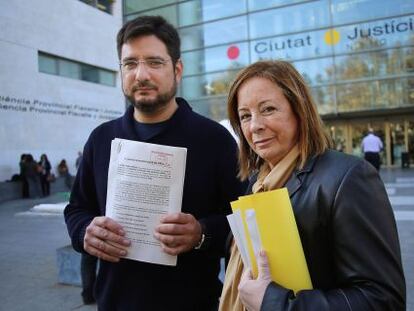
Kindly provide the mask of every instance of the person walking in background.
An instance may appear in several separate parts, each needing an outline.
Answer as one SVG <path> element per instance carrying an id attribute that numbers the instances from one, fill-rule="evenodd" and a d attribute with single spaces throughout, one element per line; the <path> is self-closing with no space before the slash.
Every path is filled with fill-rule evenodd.
<path id="1" fill-rule="evenodd" d="M 256 62 L 239 72 L 229 91 L 228 100 L 229 119 L 240 140 L 239 156 L 240 176 L 245 179 L 251 178 L 248 193 L 258 193 L 286 187 L 290 198 L 313 288 L 296 292 L 271 279 L 265 249 L 257 254 L 258 277 L 254 280 L 250 269 L 245 269 L 237 246 L 233 243 L 220 302 L 220 311 L 308 311 L 315 310 L 319 311 L 360 310 L 402 311 L 406 309 L 406 289 L 396 222 L 384 185 L 377 171 L 369 164 L 360 158 L 330 149 L 332 143 L 327 135 L 305 80 L 289 62 L 283 61 Z M 274 243 L 278 243 L 276 236 Z"/>
<path id="2" fill-rule="evenodd" d="M 20 171 L 20 179 L 22 188 L 22 198 L 28 198 L 29 196 L 29 188 L 28 181 L 27 179 L 25 169 L 26 171 L 26 154 L 21 154 L 19 165 Z"/>
<path id="3" fill-rule="evenodd" d="M 69 172 L 69 170 L 65 159 L 62 159 L 60 163 L 58 164 L 57 169 L 59 176 L 63 177 L 65 182 L 65 184 L 70 190 L 72 186 L 72 178 Z"/>
<path id="4" fill-rule="evenodd" d="M 383 144 L 380 138 L 374 134 L 373 128 L 369 128 L 368 134 L 364 137 L 361 144 L 361 149 L 363 153 L 364 151 L 364 159 L 370 163 L 378 170 L 379 172 L 381 163 L 380 154 L 383 148 Z"/>
<path id="5" fill-rule="evenodd" d="M 42 193 L 43 196 L 49 196 L 50 194 L 50 183 L 51 165 L 46 154 L 42 154 L 39 163 L 38 163 L 40 167 L 40 178 Z"/>
<path id="6" fill-rule="evenodd" d="M 28 183 L 28 197 L 31 198 L 37 198 L 41 196 L 40 181 L 40 167 L 31 154 L 27 154 L 24 162 L 23 169 L 24 175 Z"/>
<path id="7" fill-rule="evenodd" d="M 77 173 L 70 200 L 64 211 L 65 219 L 74 249 L 100 258 L 95 294 L 99 310 L 182 311 L 216 311 L 222 285 L 218 277 L 220 266 L 220 257 L 224 255 L 225 244 L 229 229 L 226 216 L 231 211 L 230 203 L 244 193 L 246 185 L 237 179 L 237 145 L 229 132 L 221 125 L 194 112 L 185 99 L 176 96 L 177 86 L 182 77 L 183 65 L 180 56 L 180 40 L 177 30 L 161 16 L 141 16 L 125 23 L 117 35 L 117 43 L 123 91 L 130 104 L 123 117 L 104 123 L 93 130 L 84 148 L 82 162 Z M 105 216 L 111 142 L 115 138 L 187 148 L 186 167 L 181 212 L 159 216 L 160 220 L 152 234 L 157 241 L 156 245 L 168 254 L 178 256 L 176 266 L 166 266 L 125 259 L 130 243 L 122 226 L 114 220 Z"/>

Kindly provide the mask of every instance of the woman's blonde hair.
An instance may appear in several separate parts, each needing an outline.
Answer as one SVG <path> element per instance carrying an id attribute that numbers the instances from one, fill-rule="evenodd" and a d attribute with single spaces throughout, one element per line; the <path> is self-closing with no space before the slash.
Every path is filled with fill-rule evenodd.
<path id="1" fill-rule="evenodd" d="M 242 179 L 246 179 L 250 174 L 259 169 L 264 162 L 250 147 L 242 132 L 238 112 L 238 102 L 237 100 L 238 92 L 242 84 L 248 80 L 256 77 L 268 79 L 282 89 L 284 95 L 290 104 L 293 111 L 298 121 L 298 130 L 299 168 L 303 167 L 307 159 L 311 156 L 323 153 L 327 148 L 331 147 L 331 140 L 324 130 L 322 121 L 317 111 L 316 106 L 312 98 L 310 91 L 303 78 L 291 64 L 285 61 L 259 61 L 243 69 L 236 77 L 230 89 L 227 102 L 227 106 L 230 123 L 240 140 L 239 147 L 239 163 L 240 167 L 239 176 Z"/>

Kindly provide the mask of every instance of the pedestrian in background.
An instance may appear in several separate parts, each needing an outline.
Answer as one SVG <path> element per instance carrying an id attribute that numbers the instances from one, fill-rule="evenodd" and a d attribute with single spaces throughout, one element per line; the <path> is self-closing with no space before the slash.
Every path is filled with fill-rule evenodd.
<path id="1" fill-rule="evenodd" d="M 368 133 L 363 139 L 361 145 L 362 152 L 364 152 L 364 156 L 365 160 L 372 164 L 377 170 L 378 172 L 380 169 L 381 161 L 380 156 L 380 152 L 381 152 L 383 148 L 383 144 L 380 138 L 374 134 L 374 130 L 370 127 Z"/>
<path id="2" fill-rule="evenodd" d="M 59 176 L 63 177 L 65 182 L 65 184 L 70 190 L 72 186 L 72 176 L 70 175 L 68 167 L 65 159 L 62 159 L 60 163 L 58 165 L 57 169 Z"/>
<path id="3" fill-rule="evenodd" d="M 22 198 L 28 198 L 29 196 L 29 187 L 28 182 L 25 171 L 26 169 L 25 162 L 26 164 L 26 154 L 21 154 L 19 165 L 20 171 L 20 177 L 22 193 Z"/>
<path id="4" fill-rule="evenodd" d="M 24 175 L 28 183 L 28 197 L 31 198 L 38 198 L 41 196 L 40 181 L 40 167 L 31 154 L 27 154 L 25 157 L 23 168 Z"/>
<path id="5" fill-rule="evenodd" d="M 50 183 L 51 165 L 46 154 L 42 154 L 39 163 L 38 162 L 40 169 L 40 179 L 42 194 L 44 196 L 49 196 L 50 194 Z"/>

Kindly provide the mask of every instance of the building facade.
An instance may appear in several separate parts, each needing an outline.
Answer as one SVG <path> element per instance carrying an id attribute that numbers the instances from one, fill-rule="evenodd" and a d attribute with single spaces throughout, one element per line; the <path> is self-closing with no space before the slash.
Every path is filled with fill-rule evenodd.
<path id="1" fill-rule="evenodd" d="M 66 159 L 70 173 L 74 174 L 76 154 L 81 150 L 92 129 L 99 124 L 122 115 L 125 109 L 125 103 L 120 86 L 118 71 L 118 60 L 116 48 L 116 34 L 122 24 L 122 2 L 107 1 L 51 0 L 16 0 L 10 1 L 0 0 L 0 145 L 0 181 L 10 179 L 13 174 L 18 174 L 20 155 L 24 153 L 31 153 L 38 161 L 42 153 L 46 153 L 54 170 L 61 159 Z"/>
<path id="2" fill-rule="evenodd" d="M 407 153 L 414 163 L 414 1 L 404 0 L 319 0 L 315 1 L 287 0 L 191 0 L 187 1 L 161 0 L 123 0 L 124 22 L 140 15 L 162 15 L 179 29 L 182 42 L 182 58 L 184 65 L 184 74 L 179 93 L 189 100 L 194 109 L 205 115 L 218 121 L 226 118 L 226 96 L 229 85 L 237 72 L 248 64 L 265 59 L 283 59 L 291 61 L 310 85 L 320 113 L 336 144 L 337 149 L 361 156 L 360 142 L 370 127 L 384 140 L 383 163 L 388 166 L 401 166 L 401 155 Z"/>

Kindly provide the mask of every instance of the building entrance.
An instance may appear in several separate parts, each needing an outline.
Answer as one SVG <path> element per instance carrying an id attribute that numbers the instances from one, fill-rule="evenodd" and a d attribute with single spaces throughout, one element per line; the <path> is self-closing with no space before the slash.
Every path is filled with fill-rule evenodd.
<path id="1" fill-rule="evenodd" d="M 363 153 L 361 149 L 361 142 L 363 138 L 368 132 L 369 128 L 372 128 L 377 136 L 383 140 L 384 148 L 381 154 L 382 165 L 389 167 L 401 167 L 404 161 L 414 165 L 414 116 L 409 118 L 403 117 L 391 119 L 372 119 L 345 121 L 329 121 L 325 122 L 333 139 L 336 150 L 341 151 L 361 157 L 363 157 Z"/>

